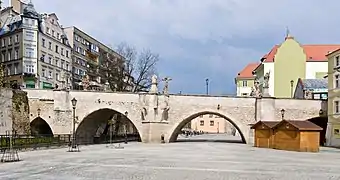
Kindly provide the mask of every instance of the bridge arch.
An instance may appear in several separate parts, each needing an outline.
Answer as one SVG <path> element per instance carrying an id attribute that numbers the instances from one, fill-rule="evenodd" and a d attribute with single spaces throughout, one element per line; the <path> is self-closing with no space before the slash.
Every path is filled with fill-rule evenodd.
<path id="1" fill-rule="evenodd" d="M 30 122 L 31 135 L 34 136 L 53 136 L 53 132 L 51 127 L 44 119 L 40 117 L 37 117 Z"/>
<path id="2" fill-rule="evenodd" d="M 192 113 L 192 114 L 181 119 L 172 127 L 169 133 L 169 142 L 173 142 L 176 141 L 178 135 L 183 127 L 188 123 L 194 119 L 202 115 L 210 114 L 219 116 L 223 118 L 227 121 L 231 123 L 236 129 L 239 133 L 241 137 L 242 142 L 245 143 L 247 142 L 246 137 L 247 131 L 248 133 L 246 126 L 239 121 L 232 119 L 230 115 L 225 115 L 226 113 L 207 110 L 205 111 L 198 112 L 196 113 Z"/>
<path id="3" fill-rule="evenodd" d="M 90 144 L 94 143 L 94 138 L 104 134 L 104 132 L 108 133 L 109 129 L 108 121 L 113 118 L 114 114 L 118 115 L 118 119 L 123 121 L 118 122 L 120 123 L 127 123 L 131 125 L 131 127 L 129 126 L 125 126 L 125 128 L 131 128 L 135 130 L 137 132 L 133 132 L 137 134 L 138 134 L 140 140 L 142 135 L 141 132 L 142 132 L 140 128 L 142 128 L 131 118 L 130 118 L 127 111 L 123 112 L 110 108 L 100 108 L 87 113 L 79 122 L 79 119 L 76 119 L 78 125 L 76 128 L 76 135 L 78 139 L 78 142 L 84 144 Z M 121 132 L 124 125 L 122 124 L 118 124 L 114 127 L 119 128 Z"/>

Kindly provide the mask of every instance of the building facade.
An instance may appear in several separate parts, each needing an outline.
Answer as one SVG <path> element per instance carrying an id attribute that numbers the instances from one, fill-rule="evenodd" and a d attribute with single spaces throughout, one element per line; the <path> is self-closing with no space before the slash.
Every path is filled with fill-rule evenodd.
<path id="1" fill-rule="evenodd" d="M 7 83 L 16 83 L 22 86 L 30 88 L 35 88 L 37 79 L 38 69 L 38 35 L 41 30 L 39 25 L 41 21 L 39 14 L 36 12 L 32 3 L 28 3 L 25 7 L 22 14 L 18 15 L 11 12 L 5 21 L 0 32 L 1 42 L 1 62 L 5 69 L 5 72 Z"/>
<path id="2" fill-rule="evenodd" d="M 58 18 L 54 13 L 49 15 L 46 14 L 42 15 L 36 12 L 32 3 L 22 4 L 18 10 L 12 8 L 5 20 L 0 34 L 2 43 L 1 45 L 2 61 L 6 71 L 7 79 L 10 83 L 16 83 L 25 88 L 42 88 L 53 89 L 57 87 L 66 87 L 71 78 L 71 48 L 58 22 Z M 20 10 L 20 14 L 16 13 Z"/>
<path id="3" fill-rule="evenodd" d="M 69 40 L 71 46 L 73 50 L 72 57 L 72 68 L 73 78 L 72 82 L 74 89 L 82 90 L 84 88 L 83 83 L 85 77 L 89 82 L 89 88 L 94 90 L 98 90 L 103 89 L 101 83 L 101 78 L 99 74 L 99 57 L 100 53 L 99 46 L 101 43 L 89 35 L 79 29 L 79 28 L 73 26 L 71 27 L 64 28 L 64 31 Z"/>
<path id="4" fill-rule="evenodd" d="M 238 74 L 235 79 L 236 89 L 236 95 L 239 96 L 250 96 L 254 86 L 254 83 L 255 77 L 252 73 L 255 68 L 260 64 L 258 63 L 250 63 L 240 72 Z"/>
<path id="5" fill-rule="evenodd" d="M 331 146 L 335 146 L 339 147 L 340 145 L 340 49 L 339 49 L 332 52 L 327 55 L 328 61 L 328 123 L 326 135 L 326 145 Z"/>
<path id="6" fill-rule="evenodd" d="M 279 45 L 273 47 L 270 52 L 261 58 L 261 62 L 259 66 L 254 70 L 254 74 L 260 83 L 260 89 L 262 89 L 262 85 L 265 74 L 268 73 L 270 74 L 269 83 L 269 94 L 274 97 L 288 98 L 294 96 L 293 91 L 295 90 L 297 83 L 296 83 L 299 78 L 304 79 L 321 79 L 327 74 L 328 64 L 326 54 L 339 48 L 340 48 L 340 45 L 300 45 L 292 36 L 288 35 L 285 39 L 285 41 Z"/>
<path id="7" fill-rule="evenodd" d="M 211 114 L 205 114 L 207 115 L 202 115 L 194 119 L 187 124 L 184 128 L 188 128 L 192 130 L 198 131 L 202 131 L 205 133 L 220 133 L 233 134 L 233 132 L 236 132 L 236 129 L 230 122 L 219 116 Z"/>
<path id="8" fill-rule="evenodd" d="M 67 38 L 60 24 L 59 24 L 57 15 L 54 13 L 50 14 L 46 14 L 42 15 L 42 31 L 39 35 L 39 50 L 38 54 L 39 60 L 38 66 L 39 84 L 39 88 L 45 89 L 46 88 L 71 88 L 71 84 L 72 74 L 71 72 L 72 68 L 72 61 L 71 56 L 72 50 Z"/>

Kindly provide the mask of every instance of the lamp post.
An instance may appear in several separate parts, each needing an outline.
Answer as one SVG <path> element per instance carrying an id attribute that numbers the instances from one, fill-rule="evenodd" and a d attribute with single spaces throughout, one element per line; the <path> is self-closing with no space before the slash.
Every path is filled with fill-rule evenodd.
<path id="1" fill-rule="evenodd" d="M 219 122 L 217 122 L 217 132 L 219 135 Z"/>
<path id="2" fill-rule="evenodd" d="M 281 109 L 281 117 L 283 121 L 284 119 L 285 109 Z"/>
<path id="3" fill-rule="evenodd" d="M 124 114 L 125 114 L 125 118 L 126 118 L 124 125 L 125 137 L 125 141 L 124 141 L 126 145 L 128 143 L 127 134 L 127 125 L 126 127 L 128 119 L 127 118 L 128 114 L 127 110 Z"/>
<path id="4" fill-rule="evenodd" d="M 291 98 L 293 98 L 293 87 L 294 81 L 292 80 L 290 81 L 291 89 Z"/>
<path id="5" fill-rule="evenodd" d="M 71 148 L 70 146 L 69 152 L 79 152 L 79 148 L 76 142 L 76 138 L 75 127 L 76 119 L 75 112 L 77 101 L 74 97 L 71 101 L 73 110 L 73 124 L 72 137 L 72 141 Z"/>
<path id="6" fill-rule="evenodd" d="M 207 77 L 206 82 L 206 95 L 210 94 L 209 93 L 209 79 Z"/>

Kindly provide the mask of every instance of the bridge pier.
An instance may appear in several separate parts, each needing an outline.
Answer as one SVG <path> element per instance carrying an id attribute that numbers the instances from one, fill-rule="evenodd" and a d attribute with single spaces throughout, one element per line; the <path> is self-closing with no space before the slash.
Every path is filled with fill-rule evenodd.
<path id="1" fill-rule="evenodd" d="M 162 136 L 163 134 L 165 138 L 164 140 L 167 144 L 169 141 L 167 134 L 167 133 L 169 126 L 168 122 L 143 122 L 142 124 L 143 128 L 142 128 L 143 134 L 142 138 L 142 142 L 147 143 L 162 143 Z"/>

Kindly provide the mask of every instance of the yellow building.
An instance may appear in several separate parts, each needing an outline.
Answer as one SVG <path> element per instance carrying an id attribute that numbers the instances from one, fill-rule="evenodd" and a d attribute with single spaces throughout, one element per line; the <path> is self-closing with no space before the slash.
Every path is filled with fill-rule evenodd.
<path id="1" fill-rule="evenodd" d="M 250 63 L 240 72 L 239 72 L 235 79 L 236 89 L 237 92 L 236 93 L 237 96 L 250 96 L 250 94 L 254 85 L 255 76 L 252 73 L 259 64 L 260 63 Z"/>
<path id="2" fill-rule="evenodd" d="M 283 43 L 279 45 L 275 45 L 268 53 L 261 58 L 261 62 L 257 68 L 256 67 L 253 73 L 260 82 L 260 89 L 262 89 L 263 80 L 266 73 L 270 73 L 269 84 L 269 95 L 273 97 L 285 98 L 289 98 L 293 96 L 299 78 L 304 79 L 318 79 L 322 78 L 327 74 L 328 68 L 328 63 L 326 55 L 330 52 L 340 48 L 340 45 L 302 45 L 291 36 L 288 34 Z"/>
<path id="3" fill-rule="evenodd" d="M 328 123 L 326 135 L 326 145 L 329 146 L 340 146 L 340 49 L 339 49 L 332 52 L 327 55 L 328 61 Z"/>
<path id="4" fill-rule="evenodd" d="M 232 134 L 233 131 L 236 130 L 232 124 L 223 118 L 219 116 L 211 114 L 205 114 L 207 115 L 202 115 L 194 119 L 190 122 L 191 129 L 194 130 L 198 131 L 202 131 L 206 133 L 223 133 Z"/>

